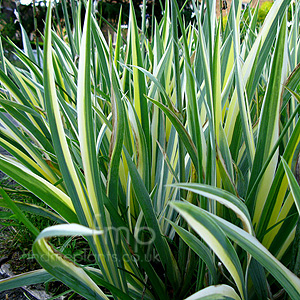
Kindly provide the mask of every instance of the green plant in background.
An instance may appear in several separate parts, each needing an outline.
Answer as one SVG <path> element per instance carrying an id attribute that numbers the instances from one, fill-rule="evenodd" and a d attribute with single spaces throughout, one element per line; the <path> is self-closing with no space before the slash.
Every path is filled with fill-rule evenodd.
<path id="1" fill-rule="evenodd" d="M 273 2 L 269 1 L 265 1 L 267 2 L 263 2 L 260 7 L 258 11 L 258 15 L 257 19 L 258 23 L 262 25 L 262 24 L 264 21 L 273 4 Z"/>
<path id="2" fill-rule="evenodd" d="M 203 2 L 199 7 L 193 2 L 196 23 L 184 24 L 176 1 L 167 2 L 161 24 L 156 23 L 151 41 L 145 38 L 145 25 L 138 29 L 134 11 L 131 4 L 127 41 L 123 44 L 120 21 L 115 45 L 106 42 L 94 17 L 92 1 L 76 3 L 73 12 L 74 32 L 67 28 L 68 44 L 51 29 L 51 8 L 47 13 L 42 65 L 35 60 L 25 30 L 23 36 L 24 52 L 14 46 L 20 59 L 26 66 L 25 70 L 18 69 L 1 55 L 0 81 L 2 86 L 0 96 L 1 112 L 0 144 L 13 156 L 0 155 L 0 169 L 44 202 L 50 209 L 43 209 L 57 224 L 40 232 L 23 212 L 24 208 L 1 189 L 2 200 L 36 237 L 32 250 L 42 269 L 0 281 L 0 290 L 57 279 L 88 299 L 190 299 L 266 299 L 285 292 L 291 299 L 299 299 L 300 293 L 298 241 L 294 237 L 299 228 L 299 191 L 291 170 L 297 165 L 300 138 L 299 97 L 296 93 L 299 83 L 298 27 L 299 23 L 297 1 L 291 29 L 287 31 L 287 0 L 277 0 L 270 10 L 262 27 L 258 29 L 257 10 L 248 12 L 249 26 L 240 31 L 241 1 L 233 1 L 224 32 L 216 18 L 215 1 Z M 95 258 L 95 265 L 83 265 L 63 255 L 64 246 L 50 244 L 53 237 L 83 235 Z M 81 29 L 80 5 L 86 5 L 85 23 Z M 35 207 L 34 213 L 41 213 L 42 208 Z"/>
<path id="3" fill-rule="evenodd" d="M 17 25 L 15 24 L 13 19 L 11 18 L 8 20 L 6 22 L 2 15 L 1 13 L 0 15 L 1 19 L 0 23 L 1 29 L 1 35 L 5 36 L 9 36 L 13 41 L 16 41 L 16 36 L 15 36 L 17 29 Z"/>

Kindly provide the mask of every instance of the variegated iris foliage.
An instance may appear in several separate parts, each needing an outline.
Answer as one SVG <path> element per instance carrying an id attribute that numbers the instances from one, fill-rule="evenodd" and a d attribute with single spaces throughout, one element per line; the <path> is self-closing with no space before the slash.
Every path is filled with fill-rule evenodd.
<path id="1" fill-rule="evenodd" d="M 145 39 L 145 24 L 139 30 L 132 5 L 127 35 L 123 35 L 119 23 L 115 45 L 106 41 L 93 14 L 92 2 L 72 2 L 73 26 L 66 22 L 67 37 L 62 37 L 51 28 L 51 9 L 48 9 L 43 48 L 38 50 L 38 59 L 34 56 L 26 33 L 22 31 L 24 51 L 15 47 L 17 55 L 24 65 L 24 69 L 17 68 L 6 59 L 1 50 L 0 143 L 11 155 L 0 155 L 0 169 L 48 205 L 49 209 L 23 205 L 11 198 L 2 190 L 1 205 L 12 210 L 36 237 L 32 250 L 43 269 L 0 281 L 0 290 L 53 279 L 59 280 L 87 299 L 182 299 L 265 299 L 284 294 L 293 299 L 300 299 L 298 222 L 300 210 L 299 186 L 293 172 L 298 163 L 300 137 L 299 98 L 296 92 L 299 85 L 299 0 L 292 7 L 292 19 L 287 21 L 287 11 L 290 1 L 276 0 L 261 28 L 256 27 L 258 9 L 249 10 L 248 20 L 244 22 L 241 1 L 235 0 L 232 5 L 224 33 L 216 16 L 216 1 L 192 2 L 196 21 L 186 24 L 175 1 L 167 2 L 161 24 L 154 22 L 152 40 Z M 96 259 L 96 265 L 84 266 L 65 258 L 51 243 L 51 237 L 83 235 Z M 50 217 L 58 224 L 39 232 L 24 214 L 24 210 Z M 84 25 L 81 29 L 80 12 L 84 4 L 86 11 Z M 241 38 L 240 31 L 242 22 L 244 32 Z"/>

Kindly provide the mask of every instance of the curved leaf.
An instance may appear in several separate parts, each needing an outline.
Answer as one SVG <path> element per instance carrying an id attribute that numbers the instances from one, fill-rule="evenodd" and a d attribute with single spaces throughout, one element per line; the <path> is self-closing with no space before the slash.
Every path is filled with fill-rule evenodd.
<path id="1" fill-rule="evenodd" d="M 62 225 L 58 225 L 46 228 L 37 237 L 33 245 L 33 254 L 42 267 L 50 273 L 53 276 L 64 283 L 79 294 L 89 299 L 97 299 L 110 300 L 100 289 L 95 283 L 87 274 L 83 269 L 77 266 L 70 260 L 65 257 L 51 246 L 47 241 L 50 237 L 58 236 L 79 235 L 89 236 L 102 234 L 102 231 L 93 230 L 77 224 L 64 224 Z"/>
<path id="2" fill-rule="evenodd" d="M 228 192 L 218 188 L 207 185 L 201 184 L 191 183 L 185 184 L 181 183 L 179 184 L 175 184 L 174 186 L 185 189 L 187 190 L 214 200 L 224 205 L 235 212 L 237 216 L 242 222 L 246 231 L 253 235 L 254 231 L 253 231 L 251 219 L 247 208 L 240 198 Z"/>
<path id="3" fill-rule="evenodd" d="M 185 299 L 186 300 L 239 300 L 241 299 L 238 295 L 233 288 L 227 285 L 218 285 L 214 286 L 210 286 L 200 291 Z"/>

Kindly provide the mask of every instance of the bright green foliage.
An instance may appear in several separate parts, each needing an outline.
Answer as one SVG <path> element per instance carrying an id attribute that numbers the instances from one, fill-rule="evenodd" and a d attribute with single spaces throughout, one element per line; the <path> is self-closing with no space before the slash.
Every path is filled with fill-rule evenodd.
<path id="1" fill-rule="evenodd" d="M 273 4 L 273 2 L 269 1 L 265 1 L 267 2 L 262 3 L 258 11 L 258 17 L 257 19 L 258 23 L 262 24 L 264 21 L 267 15 Z"/>
<path id="2" fill-rule="evenodd" d="M 258 9 L 248 11 L 247 24 L 241 15 L 241 1 L 234 0 L 224 29 L 216 18 L 216 1 L 193 2 L 195 23 L 185 24 L 176 1 L 167 1 L 162 21 L 154 26 L 151 41 L 144 36 L 145 24 L 139 30 L 134 11 L 130 9 L 130 19 L 127 36 L 121 37 L 121 23 L 118 27 L 116 45 L 106 41 L 94 17 L 92 1 L 72 1 L 74 32 L 68 27 L 68 44 L 51 29 L 52 10 L 48 9 L 43 49 L 39 51 L 44 63 L 36 61 L 27 36 L 23 30 L 24 51 L 13 47 L 26 69 L 15 68 L 1 52 L 0 91 L 1 118 L 0 143 L 12 156 L 0 155 L 0 169 L 49 206 L 49 214 L 42 207 L 40 213 L 62 224 L 45 229 L 40 234 L 22 212 L 24 208 L 2 191 L 0 204 L 12 210 L 37 237 L 32 249 L 43 269 L 14 278 L 0 281 L 0 291 L 30 282 L 42 282 L 54 277 L 88 299 L 225 299 L 267 299 L 282 289 L 293 299 L 300 299 L 300 279 L 294 274 L 298 259 L 298 239 L 294 239 L 299 218 L 299 188 L 292 173 L 299 157 L 300 127 L 298 95 L 300 77 L 299 56 L 299 0 L 295 5 L 290 28 L 287 23 L 288 0 L 275 0 L 262 27 L 258 26 Z M 53 247 L 50 237 L 83 235 L 96 259 L 93 266 L 80 265 L 61 255 L 63 247 Z M 83 29 L 80 23 L 81 5 L 85 5 L 86 13 Z"/>

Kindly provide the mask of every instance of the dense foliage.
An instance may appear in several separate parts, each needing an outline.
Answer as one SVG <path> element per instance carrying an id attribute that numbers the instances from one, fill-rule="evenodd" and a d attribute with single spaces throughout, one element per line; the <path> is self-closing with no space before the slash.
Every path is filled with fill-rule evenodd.
<path id="1" fill-rule="evenodd" d="M 128 33 L 124 34 L 119 21 L 115 43 L 105 40 L 93 11 L 92 1 L 83 1 L 73 8 L 73 30 L 66 23 L 66 36 L 62 37 L 51 27 L 52 9 L 48 8 L 43 48 L 34 56 L 26 32 L 22 30 L 24 51 L 11 43 L 26 69 L 20 69 L 11 64 L 0 50 L 1 60 L 0 81 L 2 86 L 0 96 L 1 112 L 0 145 L 12 155 L 0 155 L 0 169 L 45 203 L 49 208 L 20 204 L 1 189 L 0 205 L 11 210 L 36 237 L 32 250 L 43 269 L 0 281 L 0 291 L 30 283 L 42 282 L 56 278 L 87 299 L 185 299 L 266 299 L 285 295 L 295 300 L 300 298 L 299 261 L 299 233 L 300 189 L 293 172 L 299 166 L 300 136 L 299 103 L 299 1 L 294 5 L 291 27 L 287 25 L 288 0 L 277 0 L 271 8 L 262 26 L 257 26 L 258 8 L 249 12 L 249 26 L 241 26 L 241 0 L 232 3 L 225 31 L 216 17 L 216 1 L 208 1 L 198 6 L 192 1 L 196 22 L 184 22 L 176 1 L 167 2 L 162 20 L 154 25 L 153 35 L 147 40 L 145 6 L 142 12 L 142 27 L 138 28 L 134 9 L 131 3 Z M 51 245 L 51 237 L 83 235 L 95 257 L 95 265 L 86 265 L 62 254 L 64 245 Z M 58 223 L 40 232 L 25 215 L 24 210 L 49 218 Z M 86 13 L 83 29 L 81 25 L 81 5 L 85 5 Z"/>

